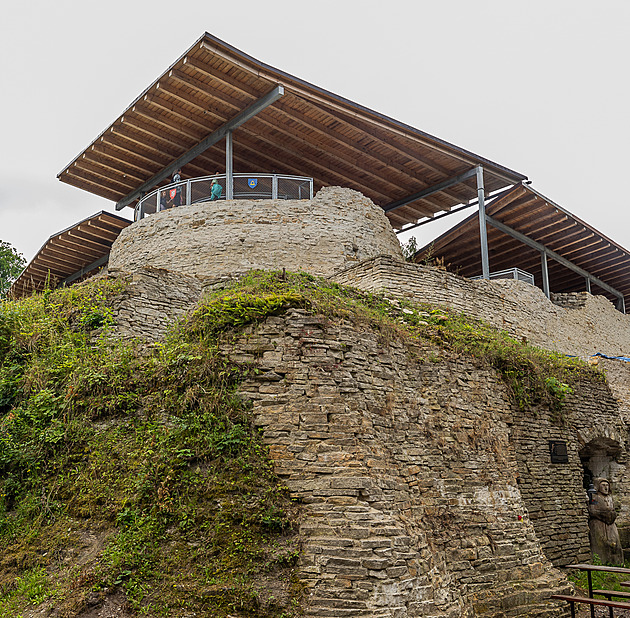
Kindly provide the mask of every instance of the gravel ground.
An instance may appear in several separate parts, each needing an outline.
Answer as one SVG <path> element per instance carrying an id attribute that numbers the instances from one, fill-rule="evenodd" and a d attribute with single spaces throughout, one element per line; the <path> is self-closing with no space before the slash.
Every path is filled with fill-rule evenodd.
<path id="1" fill-rule="evenodd" d="M 595 618 L 609 618 L 609 608 L 605 607 L 595 607 Z M 630 610 L 614 609 L 614 618 L 630 618 Z M 580 606 L 584 608 L 576 612 L 576 618 L 590 618 L 591 616 L 589 608 L 584 606 Z"/>

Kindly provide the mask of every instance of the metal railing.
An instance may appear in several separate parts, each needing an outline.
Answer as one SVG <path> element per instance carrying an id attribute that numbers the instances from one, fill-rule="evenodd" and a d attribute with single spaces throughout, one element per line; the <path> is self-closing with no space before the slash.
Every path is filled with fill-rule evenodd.
<path id="1" fill-rule="evenodd" d="M 534 281 L 534 277 L 532 274 L 515 267 L 514 268 L 493 272 L 489 274 L 489 279 L 513 279 L 527 282 L 532 285 L 535 285 Z M 471 277 L 471 279 L 483 279 L 482 275 Z"/>
<path id="2" fill-rule="evenodd" d="M 228 180 L 226 174 L 194 178 L 169 184 L 154 191 L 141 198 L 136 206 L 134 220 L 141 220 L 144 216 L 174 207 L 215 200 L 225 200 L 227 195 L 232 195 L 231 199 L 313 199 L 313 179 L 307 177 L 291 176 L 272 174 L 243 174 L 239 173 L 232 176 L 232 186 L 228 187 Z M 220 195 L 216 189 L 213 198 L 212 183 L 216 179 L 221 188 Z"/>

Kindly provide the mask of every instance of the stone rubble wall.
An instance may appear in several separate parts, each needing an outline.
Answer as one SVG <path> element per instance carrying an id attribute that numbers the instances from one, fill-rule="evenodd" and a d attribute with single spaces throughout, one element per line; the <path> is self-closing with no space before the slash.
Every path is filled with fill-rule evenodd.
<path id="1" fill-rule="evenodd" d="M 372 292 L 384 292 L 387 297 L 447 306 L 487 322 L 519 339 L 525 338 L 530 344 L 565 354 L 587 358 L 597 352 L 612 356 L 628 356 L 630 351 L 630 316 L 620 313 L 607 298 L 583 293 L 556 295 L 555 300 L 570 308 L 559 307 L 548 299 L 539 288 L 517 280 L 470 280 L 445 271 L 417 264 L 402 262 L 383 256 L 364 262 L 334 276 L 336 282 Z M 626 443 L 627 426 L 630 421 L 630 363 L 599 358 L 598 363 L 606 373 L 616 408 L 593 434 L 592 438 L 605 436 L 612 431 L 621 445 Z M 619 512 L 617 522 L 623 537 L 630 543 L 630 475 L 623 456 L 611 478 L 613 493 Z M 549 521 L 544 498 L 536 508 L 541 530 L 545 527 L 558 528 Z M 572 405 L 584 408 L 587 415 L 597 399 L 590 397 L 583 401 L 574 400 Z M 532 471 L 531 497 L 536 493 L 536 485 L 544 476 L 540 469 Z M 562 543 L 557 549 L 547 546 L 549 557 L 561 563 L 566 563 L 560 558 Z M 522 428 L 532 441 L 538 433 L 536 423 L 528 429 Z M 553 488 L 548 488 L 546 496 L 552 502 Z M 546 447 L 539 443 L 540 457 Z M 523 457 L 524 464 L 529 456 L 526 451 Z M 607 398 L 601 400 L 613 405 Z M 562 482 L 571 482 L 568 476 Z"/>
<path id="2" fill-rule="evenodd" d="M 110 269 L 106 276 L 115 277 L 124 277 L 127 281 L 127 285 L 122 293 L 113 300 L 113 315 L 116 326 L 115 331 L 116 336 L 124 339 L 139 338 L 149 342 L 159 341 L 165 334 L 170 324 L 189 311 L 198 301 L 209 283 L 197 277 L 171 272 L 162 269 L 146 268 L 132 274 L 122 273 Z"/>
<path id="3" fill-rule="evenodd" d="M 122 231 L 112 248 L 109 260 L 109 269 L 135 272 L 147 267 L 158 268 L 206 277 L 235 276 L 253 269 L 304 271 L 316 275 L 326 276 L 373 256 L 383 254 L 402 260 L 400 245 L 382 209 L 358 192 L 338 187 L 325 187 L 311 200 L 252 200 L 218 201 L 194 204 L 163 211 L 142 219 Z"/>
<path id="4" fill-rule="evenodd" d="M 388 297 L 447 306 L 471 316 L 484 320 L 518 338 L 525 338 L 533 345 L 571 355 L 586 357 L 599 352 L 611 356 L 630 355 L 630 316 L 618 312 L 606 297 L 582 293 L 585 297 L 584 305 L 578 309 L 567 310 L 553 304 L 539 288 L 520 281 L 503 279 L 491 280 L 470 280 L 442 270 L 417 264 L 399 261 L 387 256 L 379 256 L 336 274 L 333 278 L 336 282 L 372 292 L 384 291 Z"/>
<path id="5" fill-rule="evenodd" d="M 416 348 L 347 322 L 331 322 L 299 309 L 248 328 L 237 341 L 223 344 L 222 351 L 238 362 L 256 362 L 261 373 L 242 384 L 242 395 L 252 401 L 256 424 L 261 428 L 277 472 L 302 505 L 300 532 L 304 540 L 299 576 L 309 590 L 306 617 L 460 617 L 565 616 L 566 608 L 546 600 L 550 594 L 569 590 L 565 578 L 547 561 L 542 548 L 558 549 L 564 561 L 585 559 L 589 550 L 586 507 L 580 491 L 581 471 L 575 448 L 570 450 L 570 464 L 552 470 L 546 439 L 561 436 L 575 442 L 578 431 L 592 431 L 599 414 L 613 414 L 606 406 L 586 414 L 581 403 L 564 427 L 546 416 L 532 417 L 513 411 L 503 384 L 494 373 L 461 359 L 438 358 L 439 351 Z M 608 391 L 586 393 L 599 398 Z M 539 510 L 537 525 L 532 508 Z"/>
<path id="6" fill-rule="evenodd" d="M 583 308 L 587 305 L 589 294 L 583 290 L 582 292 L 560 293 L 551 293 L 551 302 L 560 307 L 567 309 Z"/>
<path id="7" fill-rule="evenodd" d="M 243 386 L 243 395 L 251 399 L 277 471 L 304 505 L 301 532 L 305 539 L 301 577 L 311 591 L 308 616 L 472 616 L 480 612 L 490 617 L 521 615 L 560 616 L 563 612 L 543 601 L 552 593 L 567 589 L 565 580 L 549 567 L 548 558 L 558 565 L 588 559 L 588 532 L 578 448 L 603 431 L 626 448 L 624 429 L 608 389 L 592 385 L 572 396 L 568 406 L 572 421 L 564 426 L 545 415 L 534 417 L 512 411 L 502 384 L 494 374 L 462 362 L 424 362 L 425 351 L 408 349 L 400 343 L 383 340 L 378 333 L 358 331 L 349 324 L 333 325 L 299 310 L 285 317 L 276 317 L 246 331 L 240 341 L 224 350 L 239 362 L 260 362 L 263 374 Z M 227 278 L 198 278 L 156 269 L 146 269 L 133 275 L 114 312 L 121 334 L 158 340 L 172 320 L 191 308 L 208 289 L 225 285 Z M 549 464 L 548 439 L 565 439 L 569 447 L 569 464 Z M 630 505 L 630 496 L 619 495 L 618 487 L 628 479 L 624 460 L 612 482 L 616 500 Z"/>
<path id="8" fill-rule="evenodd" d="M 620 414 L 625 424 L 630 426 L 630 363 L 611 359 L 598 358 L 598 363 L 600 367 L 606 374 L 609 384 L 614 395 L 618 400 L 620 408 Z"/>
<path id="9" fill-rule="evenodd" d="M 510 325 L 511 332 L 518 337 L 526 336 L 543 347 L 551 347 L 549 341 L 541 340 L 540 333 L 552 327 L 540 325 L 538 330 L 528 330 L 529 322 L 543 313 L 539 305 L 551 307 L 567 320 L 581 312 L 592 310 L 590 306 L 594 299 L 596 308 L 601 308 L 598 330 L 609 320 L 616 326 L 619 318 L 626 319 L 607 302 L 601 303 L 599 299 L 587 298 L 584 310 L 565 310 L 554 306 L 522 282 L 490 282 L 470 281 L 438 270 L 377 257 L 335 278 L 372 291 L 385 290 L 389 297 L 406 297 L 418 301 L 451 305 L 501 326 Z M 131 275 L 126 289 L 113 304 L 118 336 L 156 341 L 164 336 L 169 324 L 194 307 L 206 290 L 224 286 L 229 277 L 203 278 L 157 269 L 144 269 Z M 548 486 L 548 442 L 539 438 L 539 423 L 530 419 L 520 430 L 519 445 L 526 444 L 527 448 L 519 455 L 519 473 L 537 531 L 548 557 L 558 564 L 566 564 L 570 556 L 585 559 L 574 529 L 577 524 L 557 518 L 553 486 Z M 620 406 L 601 423 L 599 435 L 615 435 L 617 443 L 624 444 L 626 432 L 623 428 L 630 418 L 630 364 L 600 358 L 599 363 L 607 373 L 610 386 Z M 619 512 L 617 523 L 626 543 L 630 542 L 630 473 L 623 460 L 616 463 L 611 475 L 613 493 Z M 578 494 L 573 495 L 568 513 L 574 513 L 581 508 L 581 469 L 578 458 L 573 468 L 556 465 L 550 468 L 563 486 L 578 488 Z M 602 394 L 569 404 L 589 416 L 593 401 L 612 403 Z M 563 433 L 555 425 L 550 428 L 550 439 L 559 439 Z M 565 350 L 575 353 L 576 349 L 569 347 L 576 341 L 569 335 L 564 341 Z M 586 444 L 567 437 L 570 450 Z M 532 449 L 539 453 L 535 460 L 529 459 Z M 123 273 L 110 272 L 110 276 L 123 276 Z M 422 279 L 413 286 L 414 276 Z M 524 302 L 533 297 L 537 303 Z M 599 340 L 606 341 L 606 332 Z"/>
<path id="10" fill-rule="evenodd" d="M 528 508 L 532 522 L 545 554 L 557 567 L 573 563 L 587 562 L 591 561 L 583 468 L 578 451 L 594 438 L 608 438 L 620 443 L 622 453 L 612 468 L 610 478 L 615 500 L 622 508 L 618 520 L 619 526 L 628 521 L 630 501 L 626 450 L 628 446 L 627 430 L 620 416 L 617 402 L 605 384 L 582 383 L 566 400 L 562 415 L 515 413 L 511 434 L 511 442 L 516 450 L 519 472 L 519 489 Z M 551 463 L 549 440 L 565 441 L 568 452 L 569 463 Z"/>

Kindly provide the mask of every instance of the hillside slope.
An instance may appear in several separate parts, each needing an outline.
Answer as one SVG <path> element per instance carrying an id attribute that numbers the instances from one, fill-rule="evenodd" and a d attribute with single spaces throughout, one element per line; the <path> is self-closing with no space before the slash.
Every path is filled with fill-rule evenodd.
<path id="1" fill-rule="evenodd" d="M 124 278 L 102 279 L 0 305 L 0 616 L 246 616 L 341 615 L 390 615 L 385 595 L 376 614 L 359 595 L 364 580 L 392 576 L 384 562 L 372 558 L 352 576 L 355 557 L 343 558 L 352 548 L 342 539 L 327 581 L 349 582 L 346 601 L 343 590 L 317 596 L 322 584 L 312 561 L 313 534 L 331 535 L 334 529 L 313 525 L 324 487 L 308 482 L 321 472 L 306 469 L 301 479 L 283 465 L 289 450 L 264 425 L 257 411 L 262 394 L 250 384 L 286 384 L 286 375 L 268 370 L 262 362 L 265 352 L 248 325 L 288 318 L 295 312 L 328 328 L 370 333 L 368 340 L 394 346 L 420 374 L 453 376 L 453 362 L 469 373 L 479 366 L 484 378 L 471 380 L 474 389 L 488 381 L 506 397 L 497 420 L 541 409 L 562 425 L 564 400 L 580 382 L 603 383 L 602 375 L 581 363 L 532 348 L 465 316 L 433 307 L 393 303 L 306 275 L 255 273 L 208 296 L 192 314 L 174 326 L 164 340 L 153 345 L 118 340 L 111 309 L 112 299 L 124 292 Z M 517 611 L 532 600 L 542 604 L 541 592 L 510 590 L 510 601 L 494 603 L 479 579 L 477 587 L 431 603 L 441 615 L 472 615 L 476 607 L 491 615 L 507 603 Z M 417 483 L 410 485 L 416 507 L 425 513 L 414 520 L 413 508 L 398 523 L 398 537 L 446 535 L 449 520 L 442 507 L 431 510 L 430 492 Z M 539 578 L 538 588 L 555 589 L 566 585 L 544 558 L 530 522 L 517 535 L 529 554 L 529 567 L 516 573 L 523 581 Z M 474 449 L 478 462 L 488 458 L 489 479 L 506 459 L 496 450 L 510 447 L 495 440 L 491 426 L 467 451 L 458 451 L 452 462 L 455 477 Z M 472 535 L 470 549 L 446 559 L 436 557 L 437 563 L 450 565 L 470 554 L 469 569 L 486 571 L 494 553 L 508 550 L 499 540 L 480 531 L 481 555 Z M 350 519 L 377 516 L 369 488 L 349 486 L 348 503 L 323 500 L 335 513 L 335 505 Z M 426 418 L 404 422 L 425 424 L 414 440 L 448 440 L 463 428 L 439 424 L 428 427 Z M 491 492 L 493 499 L 517 490 L 513 455 L 504 477 L 488 481 L 506 483 L 506 489 Z M 343 398 L 328 409 L 319 401 L 320 440 L 328 440 L 323 427 L 344 404 Z M 455 580 L 435 584 L 417 563 L 427 590 L 457 589 Z M 417 595 L 403 600 L 406 616 L 423 615 Z M 306 332 L 297 334 L 305 355 L 318 355 Z M 437 388 L 422 393 L 422 405 L 435 406 Z M 394 407 L 386 405 L 374 411 L 386 420 Z M 386 554 L 386 540 L 368 551 Z M 349 358 L 337 333 L 339 358 Z M 303 393 L 324 388 L 307 381 Z M 322 360 L 316 371 L 336 372 Z M 375 365 L 373 380 L 382 379 Z M 425 558 L 431 544 L 420 550 Z"/>

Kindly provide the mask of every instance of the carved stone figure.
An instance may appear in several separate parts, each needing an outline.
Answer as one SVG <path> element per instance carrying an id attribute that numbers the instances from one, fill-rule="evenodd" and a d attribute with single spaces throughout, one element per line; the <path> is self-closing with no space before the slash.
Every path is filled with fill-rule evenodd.
<path id="1" fill-rule="evenodd" d="M 623 552 L 615 520 L 617 515 L 614 508 L 612 496 L 610 494 L 610 486 L 609 481 L 603 478 L 596 478 L 593 482 L 597 492 L 588 507 L 590 519 L 589 523 L 591 551 L 593 555 L 597 554 L 603 563 L 621 565 L 623 564 Z"/>

